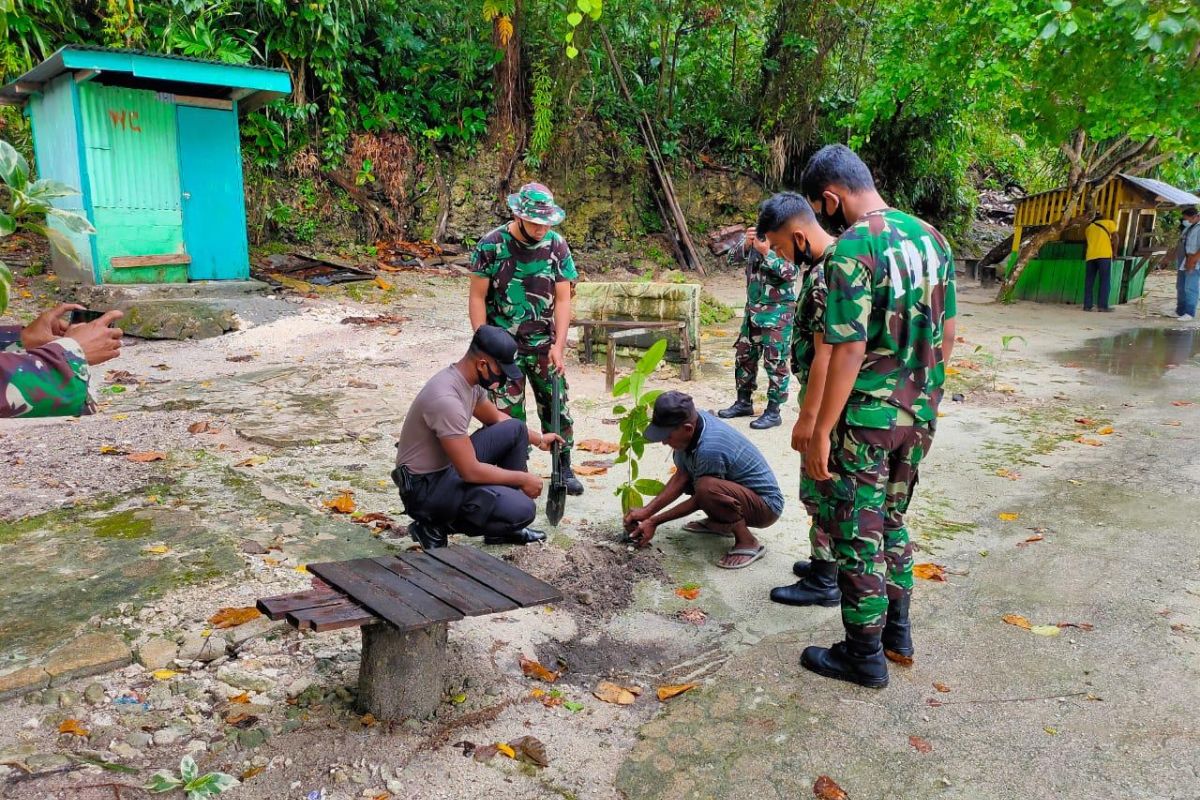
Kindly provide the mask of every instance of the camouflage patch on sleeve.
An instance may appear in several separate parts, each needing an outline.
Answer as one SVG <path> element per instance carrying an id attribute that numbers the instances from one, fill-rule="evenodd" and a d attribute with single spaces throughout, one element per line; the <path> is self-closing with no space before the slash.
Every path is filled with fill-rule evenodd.
<path id="1" fill-rule="evenodd" d="M 827 287 L 825 325 L 825 341 L 831 344 L 866 341 L 873 306 L 872 289 L 872 271 L 857 258 L 842 255 L 836 252 L 826 261 L 825 274 Z"/>

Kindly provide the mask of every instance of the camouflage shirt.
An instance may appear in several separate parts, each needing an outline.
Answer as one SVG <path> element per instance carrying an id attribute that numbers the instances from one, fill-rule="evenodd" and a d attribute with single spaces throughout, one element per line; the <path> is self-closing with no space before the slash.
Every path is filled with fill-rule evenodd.
<path id="1" fill-rule="evenodd" d="M 831 344 L 865 341 L 867 351 L 844 414 L 850 426 L 888 429 L 898 424 L 901 409 L 920 422 L 932 422 L 936 416 L 945 376 L 942 352 L 944 321 L 957 315 L 953 263 L 948 243 L 938 231 L 920 219 L 894 209 L 885 209 L 867 214 L 840 236 L 824 270 L 828 287 L 825 340 Z"/>
<path id="2" fill-rule="evenodd" d="M 555 231 L 550 231 L 540 243 L 529 246 L 519 243 L 510 233 L 506 224 L 486 234 L 478 243 L 472 255 L 473 273 L 490 281 L 486 299 L 487 323 L 506 329 L 517 340 L 521 353 L 546 352 L 554 341 L 553 315 L 556 284 L 561 281 L 574 282 L 578 277 L 574 261 L 565 239 Z"/>
<path id="3" fill-rule="evenodd" d="M 792 338 L 791 369 L 801 382 L 806 382 L 815 356 L 814 335 L 825 332 L 826 305 L 828 293 L 825 276 L 825 264 L 828 257 L 833 251 L 832 245 L 817 262 L 804 268 L 800 279 L 794 327 Z"/>
<path id="4" fill-rule="evenodd" d="M 72 338 L 61 338 L 26 353 L 20 346 L 20 326 L 0 326 L 0 418 L 26 417 L 74 416 L 93 413 L 94 407 L 88 393 L 88 365 L 80 345 Z"/>
<path id="5" fill-rule="evenodd" d="M 744 238 L 728 252 L 728 263 L 733 264 L 744 262 L 747 282 L 747 299 L 746 312 L 748 316 L 764 318 L 762 322 L 755 320 L 756 324 L 769 325 L 777 322 L 780 309 L 792 306 L 795 302 L 794 283 L 798 274 L 797 266 L 772 251 L 763 256 Z"/>

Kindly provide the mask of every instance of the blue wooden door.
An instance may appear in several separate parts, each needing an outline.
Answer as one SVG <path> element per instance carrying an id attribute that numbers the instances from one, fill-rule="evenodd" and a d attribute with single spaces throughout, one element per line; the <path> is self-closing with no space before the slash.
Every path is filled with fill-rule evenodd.
<path id="1" fill-rule="evenodd" d="M 232 110 L 214 109 L 180 105 L 177 109 L 184 243 L 191 260 L 188 273 L 189 280 L 243 280 L 249 278 L 249 260 L 240 148 L 236 113 Z"/>

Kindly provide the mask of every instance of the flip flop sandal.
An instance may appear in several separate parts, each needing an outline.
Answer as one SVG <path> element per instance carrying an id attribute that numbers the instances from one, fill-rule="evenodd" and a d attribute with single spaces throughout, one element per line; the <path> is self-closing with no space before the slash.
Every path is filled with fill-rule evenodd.
<path id="1" fill-rule="evenodd" d="M 757 549 L 753 548 L 743 548 L 733 549 L 727 552 L 725 556 L 751 556 L 750 559 L 742 563 L 734 565 L 726 565 L 719 560 L 716 564 L 719 568 L 732 570 L 745 568 L 759 560 L 765 553 L 765 545 L 760 545 Z"/>
<path id="2" fill-rule="evenodd" d="M 708 519 L 694 520 L 685 524 L 682 528 L 685 532 L 713 535 L 732 539 L 734 535 L 732 531 L 719 527 L 714 527 L 718 524 Z"/>

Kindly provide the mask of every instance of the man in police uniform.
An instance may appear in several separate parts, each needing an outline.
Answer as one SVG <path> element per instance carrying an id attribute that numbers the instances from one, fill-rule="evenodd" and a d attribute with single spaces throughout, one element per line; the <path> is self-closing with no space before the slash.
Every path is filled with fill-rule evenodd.
<path id="1" fill-rule="evenodd" d="M 502 328 L 514 337 L 518 347 L 517 366 L 521 375 L 490 395 L 498 408 L 518 420 L 526 420 L 525 403 L 526 382 L 531 385 L 543 431 L 551 427 L 553 382 L 560 382 L 560 434 L 564 442 L 561 454 L 562 471 L 568 494 L 581 495 L 584 488 L 571 470 L 571 449 L 573 445 L 573 421 L 567 408 L 567 385 L 564 367 L 564 353 L 571 316 L 572 285 L 578 278 L 572 254 L 564 238 L 552 229 L 566 218 L 547 187 L 531 182 L 506 199 L 514 219 L 481 237 L 472 255 L 473 275 L 470 286 L 469 311 L 472 327 L 477 329 L 484 323 Z"/>
<path id="2" fill-rule="evenodd" d="M 484 537 L 485 544 L 525 544 L 545 539 L 545 534 L 528 527 L 537 513 L 534 501 L 542 492 L 542 479 L 526 469 L 530 444 L 546 451 L 560 438 L 553 433 L 532 434 L 524 423 L 501 412 L 487 397 L 487 391 L 498 392 L 506 382 L 522 377 L 516 364 L 517 344 L 507 332 L 486 324 L 478 329 L 465 356 L 434 375 L 416 396 L 405 419 L 397 449 L 397 465 L 393 475 L 408 515 L 414 520 L 409 529 L 411 537 L 427 549 L 446 546 L 448 534 L 458 532 Z M 468 436 L 472 418 L 485 426 Z"/>

